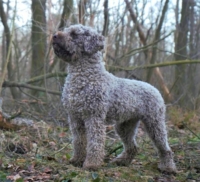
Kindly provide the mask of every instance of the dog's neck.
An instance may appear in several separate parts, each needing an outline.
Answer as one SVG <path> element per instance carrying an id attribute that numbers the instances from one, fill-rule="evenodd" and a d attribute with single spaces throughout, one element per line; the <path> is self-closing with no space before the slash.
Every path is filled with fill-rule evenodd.
<path id="1" fill-rule="evenodd" d="M 68 64 L 68 74 L 78 73 L 82 72 L 82 73 L 91 71 L 91 74 L 99 72 L 99 70 L 105 71 L 105 67 L 102 58 L 102 53 L 100 52 L 96 52 L 98 53 L 91 55 L 84 55 L 81 57 L 69 63 Z"/>

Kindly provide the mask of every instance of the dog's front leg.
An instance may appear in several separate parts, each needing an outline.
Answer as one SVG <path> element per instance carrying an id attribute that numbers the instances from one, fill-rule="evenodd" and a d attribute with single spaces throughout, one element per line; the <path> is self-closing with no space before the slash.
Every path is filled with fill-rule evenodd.
<path id="1" fill-rule="evenodd" d="M 85 121 L 85 124 L 87 136 L 87 150 L 86 159 L 83 165 L 84 168 L 86 169 L 95 170 L 99 168 L 102 165 L 104 157 L 104 150 L 105 136 L 105 132 L 106 128 L 104 124 L 104 122 L 102 118 L 98 118 L 92 117 Z"/>
<path id="2" fill-rule="evenodd" d="M 84 123 L 82 120 L 75 118 L 77 117 L 69 116 L 68 121 L 69 119 L 69 124 L 71 132 L 72 132 L 73 138 L 73 157 L 70 159 L 70 163 L 74 165 L 75 166 L 82 166 L 84 161 L 85 161 L 86 155 L 86 132 L 85 128 Z"/>

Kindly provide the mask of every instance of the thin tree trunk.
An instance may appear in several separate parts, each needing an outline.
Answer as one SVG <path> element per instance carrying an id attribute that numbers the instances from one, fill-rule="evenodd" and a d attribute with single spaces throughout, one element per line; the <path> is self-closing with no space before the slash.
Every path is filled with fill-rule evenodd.
<path id="1" fill-rule="evenodd" d="M 182 4 L 181 17 L 180 23 L 177 28 L 176 32 L 177 36 L 177 39 L 175 43 L 175 52 L 174 56 L 176 61 L 187 59 L 188 54 L 187 51 L 187 41 L 188 43 L 187 37 L 188 33 L 189 15 L 188 17 L 189 11 L 189 1 L 191 0 L 182 0 Z M 184 105 L 184 101 L 186 97 L 187 83 L 187 65 L 179 65 L 175 67 L 175 79 L 176 83 L 174 87 L 174 94 L 176 99 L 177 99 L 181 96 L 182 99 L 178 100 L 181 105 Z"/>
<path id="2" fill-rule="evenodd" d="M 166 0 L 163 8 L 160 20 L 158 25 L 156 29 L 155 35 L 153 41 L 154 42 L 155 42 L 160 39 L 160 35 L 161 31 L 165 16 L 166 12 L 167 12 L 169 0 Z M 159 43 L 154 44 L 154 45 L 152 49 L 152 53 L 150 58 L 150 62 L 149 60 L 150 64 L 151 64 L 155 63 L 157 52 L 157 44 Z M 147 73 L 147 82 L 150 82 L 153 70 L 154 69 L 149 69 Z M 157 71 L 154 72 L 157 73 Z"/>
<path id="3" fill-rule="evenodd" d="M 190 34 L 189 39 L 189 48 L 190 52 L 189 53 L 189 57 L 191 60 L 196 59 L 196 55 L 198 55 L 198 51 L 196 51 L 196 41 L 198 40 L 195 40 L 195 21 L 195 13 L 194 8 L 195 4 L 193 0 L 191 1 L 190 2 L 189 22 L 190 20 L 189 27 Z M 197 65 L 189 65 L 188 72 L 188 78 L 189 82 L 188 87 L 188 94 L 191 99 L 193 97 L 195 100 L 197 96 L 198 85 L 196 84 L 195 83 L 195 77 L 197 74 Z M 190 107 L 195 107 L 195 103 L 191 103 L 191 106 L 188 107 L 192 108 Z"/>
<path id="4" fill-rule="evenodd" d="M 85 5 L 86 7 L 87 0 L 79 0 L 78 8 L 79 12 L 79 23 L 85 25 Z"/>
<path id="5" fill-rule="evenodd" d="M 46 18 L 45 14 L 46 6 L 46 0 L 32 0 L 32 44 L 32 53 L 31 72 L 31 77 L 36 77 L 34 76 L 40 75 L 44 73 L 44 66 L 46 51 L 46 43 L 47 39 L 46 32 Z M 39 96 L 39 92 L 33 90 L 32 93 L 35 96 Z M 41 86 L 43 82 L 42 82 L 38 84 Z"/>
<path id="6" fill-rule="evenodd" d="M 142 29 L 139 22 L 138 23 L 137 17 L 134 12 L 129 1 L 128 0 L 124 0 L 126 4 L 128 10 L 132 19 L 135 24 L 137 31 L 138 32 L 141 43 L 145 46 L 146 44 L 146 37 L 143 31 L 142 30 Z M 148 56 L 148 50 L 145 50 L 144 52 L 146 59 Z"/>
<path id="7" fill-rule="evenodd" d="M 63 3 L 63 9 L 59 25 L 58 30 L 62 30 L 61 31 L 66 27 L 70 25 L 72 22 L 72 24 L 74 23 L 78 23 L 78 20 L 73 16 L 74 8 L 73 0 L 64 0 Z M 58 62 L 59 64 L 59 71 L 63 71 L 64 73 L 66 66 L 66 62 L 62 61 L 60 61 L 58 57 L 55 57 L 54 60 L 53 64 L 50 67 L 48 71 L 51 72 L 57 64 Z"/>
<path id="8" fill-rule="evenodd" d="M 102 35 L 107 36 L 108 32 L 109 18 L 108 2 L 108 1 L 109 0 L 105 0 L 104 3 L 104 25 Z"/>
<path id="9" fill-rule="evenodd" d="M 66 21 L 69 20 L 71 15 L 72 15 L 73 11 L 73 0 L 64 0 L 63 5 L 63 10 L 60 22 L 58 29 L 61 30 L 63 30 L 66 25 L 66 23 L 70 23 Z M 64 72 L 66 68 L 66 62 L 62 61 L 60 61 L 59 64 L 59 71 L 63 71 Z M 58 59 L 57 57 L 56 59 Z M 62 81 L 63 83 L 63 80 Z"/>
<path id="10" fill-rule="evenodd" d="M 7 19 L 6 14 L 3 7 L 3 3 L 2 0 L 0 0 L 0 15 L 2 23 L 4 27 L 4 29 L 6 40 L 6 46 L 5 50 L 6 54 L 6 60 L 8 56 L 9 56 L 8 65 L 7 64 L 8 75 L 8 79 L 11 81 L 15 81 L 15 72 L 12 66 L 12 53 L 9 54 L 11 55 L 8 55 L 10 44 L 11 43 L 13 43 L 9 40 L 11 40 L 11 35 L 9 27 L 7 23 Z M 11 92 L 12 95 L 14 99 L 20 98 L 20 94 L 16 88 L 10 88 Z"/>

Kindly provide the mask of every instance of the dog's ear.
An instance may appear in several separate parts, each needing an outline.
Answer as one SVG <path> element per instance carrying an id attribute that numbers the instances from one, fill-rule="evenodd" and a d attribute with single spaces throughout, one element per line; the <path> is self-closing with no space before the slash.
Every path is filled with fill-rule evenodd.
<path id="1" fill-rule="evenodd" d="M 84 41 L 84 51 L 88 54 L 93 54 L 103 49 L 104 47 L 104 36 L 100 35 L 95 35 L 91 36 L 88 36 Z"/>

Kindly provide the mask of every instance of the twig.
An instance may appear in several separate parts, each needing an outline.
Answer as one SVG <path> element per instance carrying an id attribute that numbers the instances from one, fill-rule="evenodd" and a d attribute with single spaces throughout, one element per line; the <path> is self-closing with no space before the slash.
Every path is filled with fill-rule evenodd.
<path id="1" fill-rule="evenodd" d="M 185 128 L 189 130 L 187 131 L 189 131 L 199 139 L 200 139 L 200 137 L 190 129 L 187 125 L 187 123 L 186 125 L 184 121 L 183 123 L 184 127 L 187 127 Z"/>
<path id="2" fill-rule="evenodd" d="M 3 99 L 4 98 L 0 97 L 0 112 L 2 112 Z"/>
<path id="3" fill-rule="evenodd" d="M 60 152 L 64 149 L 70 144 L 68 143 L 65 145 L 60 149 L 52 154 L 50 155 L 53 156 L 56 154 Z"/>
<path id="4" fill-rule="evenodd" d="M 12 115 L 8 118 L 6 119 L 11 120 L 21 115 L 22 112 L 20 110 L 18 111 Z"/>
<path id="5" fill-rule="evenodd" d="M 156 40 L 153 42 L 149 44 L 139 48 L 134 49 L 130 51 L 124 55 L 121 56 L 115 59 L 122 59 L 133 55 L 137 53 L 141 52 L 150 48 L 150 47 L 154 47 L 154 45 L 158 45 L 156 44 L 162 41 L 168 37 L 173 33 L 175 32 L 173 31 L 170 32 L 170 33 L 164 36 L 158 40 Z"/>
<path id="6" fill-rule="evenodd" d="M 122 146 L 124 145 L 121 145 L 119 146 L 114 149 L 109 151 L 109 153 L 105 156 L 108 157 L 112 154 L 116 152 L 118 150 L 124 147 Z"/>

